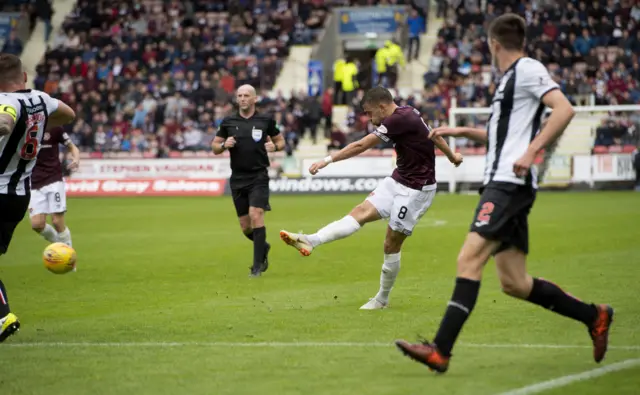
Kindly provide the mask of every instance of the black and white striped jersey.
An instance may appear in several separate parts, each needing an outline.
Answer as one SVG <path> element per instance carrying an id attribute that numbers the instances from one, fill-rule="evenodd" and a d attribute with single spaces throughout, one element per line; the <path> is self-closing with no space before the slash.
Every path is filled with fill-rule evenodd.
<path id="1" fill-rule="evenodd" d="M 53 112 L 58 109 L 58 100 L 41 91 L 28 89 L 9 93 L 0 93 L 0 113 L 15 117 L 15 125 L 13 130 L 10 134 L 0 137 L 0 194 L 19 195 L 28 195 L 30 191 L 30 176 L 35 164 L 49 116 Z"/>
<path id="2" fill-rule="evenodd" d="M 524 155 L 530 143 L 539 132 L 545 106 L 541 101 L 544 95 L 550 91 L 559 88 L 550 76 L 546 67 L 536 60 L 528 57 L 524 57 L 519 59 L 504 73 L 495 91 L 491 106 L 492 111 L 488 124 L 488 145 L 485 169 L 484 185 L 493 181 L 514 183 L 520 185 L 530 185 L 537 189 L 537 170 L 533 167 L 527 177 L 518 177 L 513 170 L 514 163 Z"/>

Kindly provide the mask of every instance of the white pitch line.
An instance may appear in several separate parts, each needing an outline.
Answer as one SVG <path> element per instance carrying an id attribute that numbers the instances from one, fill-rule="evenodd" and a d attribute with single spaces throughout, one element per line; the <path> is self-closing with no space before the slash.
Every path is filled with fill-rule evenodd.
<path id="1" fill-rule="evenodd" d="M 297 347 L 324 348 L 332 348 L 381 347 L 392 347 L 394 343 L 374 342 L 199 342 L 194 342 L 45 342 L 5 343 L 0 347 L 21 347 L 25 348 L 48 347 L 110 347 L 114 348 L 119 347 L 198 347 L 226 347 L 231 348 L 238 347 L 272 348 Z M 541 349 L 590 349 L 591 346 L 583 345 L 539 344 L 493 344 L 471 343 L 460 343 L 459 347 L 492 349 L 490 348 Z M 640 351 L 640 345 L 631 345 L 627 346 L 609 346 L 609 349 L 614 349 L 631 351 L 636 350 Z"/>
<path id="2" fill-rule="evenodd" d="M 562 387 L 576 382 L 589 380 L 609 373 L 632 368 L 636 366 L 640 366 L 640 358 L 636 359 L 630 359 L 584 372 L 560 377 L 528 386 L 506 392 L 499 394 L 500 395 L 527 395 L 536 394 L 548 390 Z"/>

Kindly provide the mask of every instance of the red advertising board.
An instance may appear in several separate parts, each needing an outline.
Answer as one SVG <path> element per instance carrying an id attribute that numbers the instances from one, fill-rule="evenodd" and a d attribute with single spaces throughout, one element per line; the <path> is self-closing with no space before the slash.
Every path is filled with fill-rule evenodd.
<path id="1" fill-rule="evenodd" d="M 68 196 L 94 196 L 98 197 L 117 196 L 218 196 L 223 195 L 226 180 L 199 179 L 185 178 L 174 178 L 116 179 L 75 179 L 71 178 L 66 180 L 66 192 Z"/>

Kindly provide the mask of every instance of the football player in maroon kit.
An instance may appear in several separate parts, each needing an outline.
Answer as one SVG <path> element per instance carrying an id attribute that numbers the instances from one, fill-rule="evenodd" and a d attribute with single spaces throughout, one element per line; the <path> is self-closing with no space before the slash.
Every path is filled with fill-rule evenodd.
<path id="1" fill-rule="evenodd" d="M 46 131 L 42 139 L 41 148 L 32 175 L 32 186 L 29 211 L 32 229 L 38 233 L 49 242 L 62 242 L 72 247 L 71 233 L 66 225 L 64 216 L 66 211 L 66 196 L 61 163 L 59 157 L 59 144 L 66 146 L 71 156 L 71 161 L 68 165 L 69 170 L 76 170 L 79 164 L 79 150 L 71 140 L 62 127 L 56 127 Z M 53 226 L 47 223 L 48 214 L 52 219 Z"/>
<path id="2" fill-rule="evenodd" d="M 397 167 L 390 177 L 385 178 L 369 196 L 346 216 L 327 225 L 313 234 L 294 233 L 284 230 L 280 232 L 281 240 L 295 248 L 304 256 L 310 255 L 314 249 L 321 245 L 347 237 L 356 232 L 367 223 L 387 218 L 388 224 L 384 245 L 384 256 L 378 293 L 359 309 L 366 310 L 376 310 L 388 307 L 390 293 L 400 269 L 401 248 L 407 237 L 411 235 L 416 225 L 432 204 L 436 193 L 435 147 L 439 148 L 456 167 L 464 161 L 461 155 L 453 152 L 443 138 L 429 139 L 431 128 L 426 124 L 418 110 L 409 106 L 397 106 L 394 102 L 391 93 L 383 87 L 375 87 L 368 91 L 362 100 L 363 109 L 377 129 L 370 134 L 339 151 L 312 165 L 309 171 L 313 175 L 331 163 L 344 160 L 358 155 L 382 142 L 393 142 L 397 153 Z"/>

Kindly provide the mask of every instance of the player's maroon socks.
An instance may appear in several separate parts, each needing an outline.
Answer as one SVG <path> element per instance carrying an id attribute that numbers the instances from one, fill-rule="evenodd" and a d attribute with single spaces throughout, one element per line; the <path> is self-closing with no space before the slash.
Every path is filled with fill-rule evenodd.
<path id="1" fill-rule="evenodd" d="M 2 318 L 9 314 L 10 312 L 8 301 L 8 298 L 5 287 L 2 281 L 0 279 L 0 318 Z"/>
<path id="2" fill-rule="evenodd" d="M 571 296 L 565 292 L 559 287 L 553 283 L 539 278 L 534 278 L 532 290 L 527 300 L 528 301 L 559 314 L 581 322 L 590 327 L 597 318 L 598 311 L 595 305 L 585 303 Z"/>
<path id="3" fill-rule="evenodd" d="M 253 269 L 258 270 L 262 267 L 264 260 L 265 256 L 266 240 L 266 229 L 263 225 L 263 227 L 253 228 L 254 257 Z"/>
<path id="4" fill-rule="evenodd" d="M 457 277 L 453 294 L 440 325 L 438 332 L 434 340 L 434 343 L 441 354 L 446 357 L 450 356 L 454 344 L 465 322 L 471 313 L 476 303 L 479 292 L 480 285 L 480 281 Z"/>

